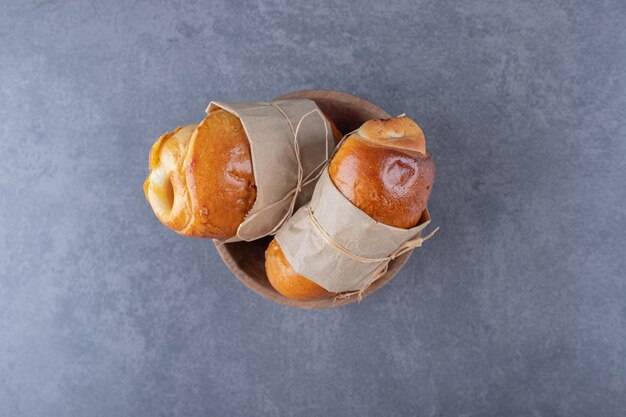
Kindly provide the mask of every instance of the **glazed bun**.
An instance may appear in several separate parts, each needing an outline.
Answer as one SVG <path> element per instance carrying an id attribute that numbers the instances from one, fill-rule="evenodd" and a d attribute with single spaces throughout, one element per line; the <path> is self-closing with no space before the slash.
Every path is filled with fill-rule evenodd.
<path id="1" fill-rule="evenodd" d="M 153 145 L 150 154 L 150 173 L 144 185 L 146 196 L 159 220 L 165 225 L 183 235 L 202 238 L 227 239 L 235 235 L 238 227 L 254 204 L 256 197 L 256 190 L 249 143 L 239 118 L 224 110 L 220 109 L 212 112 L 197 126 L 186 126 L 164 135 Z"/>
<path id="2" fill-rule="evenodd" d="M 339 191 L 352 203 L 375 220 L 390 226 L 408 229 L 416 226 L 427 204 L 435 176 L 435 166 L 430 156 L 426 152 L 426 144 L 423 132 L 415 122 L 405 116 L 387 120 L 374 120 L 366 122 L 356 133 L 347 138 L 331 160 L 329 167 L 330 178 Z"/>
<path id="3" fill-rule="evenodd" d="M 371 120 L 362 125 L 357 131 L 346 138 L 331 160 L 328 168 L 331 180 L 340 192 L 353 204 L 375 220 L 390 226 L 408 229 L 417 225 L 426 206 L 435 179 L 435 166 L 430 156 L 426 151 L 426 143 L 423 132 L 415 122 L 405 116 L 383 120 Z M 270 283 L 280 293 L 289 298 L 297 300 L 312 300 L 331 297 L 333 294 L 294 271 L 285 256 L 277 241 L 273 239 L 266 254 L 266 270 Z"/>
<path id="4" fill-rule="evenodd" d="M 200 124 L 181 127 L 160 137 L 152 147 L 149 160 L 150 173 L 144 184 L 145 195 L 157 217 L 166 226 L 185 236 L 226 240 L 236 235 L 238 228 L 254 205 L 257 194 L 249 142 L 239 118 L 228 111 L 220 109 L 210 112 Z M 341 134 L 329 119 L 330 124 L 336 143 L 340 140 Z"/>

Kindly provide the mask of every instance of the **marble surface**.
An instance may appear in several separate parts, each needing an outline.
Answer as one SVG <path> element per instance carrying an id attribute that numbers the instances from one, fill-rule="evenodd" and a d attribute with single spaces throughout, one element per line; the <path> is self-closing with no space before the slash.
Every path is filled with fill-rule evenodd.
<path id="1" fill-rule="evenodd" d="M 184 1 L 0 1 L 0 415 L 5 416 L 391 416 L 622 416 L 626 414 L 626 33 L 625 1 L 396 1 L 392 2 Z M 311 88 L 339 89 L 366 98 L 393 114 L 405 112 L 422 124 L 439 171 L 429 207 L 440 233 L 419 250 L 393 282 L 361 304 L 331 311 L 299 311 L 272 304 L 244 288 L 221 263 L 210 242 L 183 238 L 161 226 L 145 201 L 142 190 L 150 144 L 164 131 L 201 119 L 208 100 L 268 99 L 286 92 Z"/>

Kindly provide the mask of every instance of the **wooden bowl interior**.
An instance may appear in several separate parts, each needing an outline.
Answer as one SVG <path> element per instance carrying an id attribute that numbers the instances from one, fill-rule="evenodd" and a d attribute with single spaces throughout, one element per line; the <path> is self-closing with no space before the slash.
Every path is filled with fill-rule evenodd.
<path id="1" fill-rule="evenodd" d="M 216 249 L 225 263 L 237 278 L 246 286 L 257 293 L 275 302 L 292 307 L 310 309 L 319 309 L 339 307 L 359 300 L 356 296 L 324 300 L 310 301 L 296 301 L 288 299 L 273 289 L 268 280 L 265 271 L 265 251 L 273 237 L 268 237 L 251 242 L 222 243 L 215 240 Z M 388 113 L 369 102 L 348 94 L 334 91 L 318 90 L 306 90 L 287 94 L 276 99 L 291 99 L 304 98 L 313 100 L 320 108 L 337 126 L 344 134 L 358 128 L 367 120 L 391 117 Z M 390 262 L 388 272 L 369 287 L 362 295 L 364 297 L 374 292 L 385 284 L 398 272 L 408 259 L 411 251 Z"/>

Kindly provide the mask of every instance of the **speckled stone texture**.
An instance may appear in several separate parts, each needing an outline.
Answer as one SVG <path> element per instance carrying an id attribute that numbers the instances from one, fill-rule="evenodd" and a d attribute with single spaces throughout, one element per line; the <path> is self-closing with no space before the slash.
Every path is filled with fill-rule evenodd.
<path id="1" fill-rule="evenodd" d="M 0 416 L 131 416 L 135 417 L 196 416 L 625 416 L 626 412 L 626 5 L 625 1 L 475 1 L 259 2 L 8 1 L 0 1 Z M 422 124 L 439 171 L 429 208 L 441 232 L 413 255 L 407 267 L 390 284 L 361 304 L 330 311 L 298 311 L 273 304 L 244 288 L 221 263 L 210 241 L 182 238 L 160 225 L 142 195 L 149 147 L 160 134 L 181 124 L 199 121 L 209 100 L 266 99 L 291 91 L 312 88 L 338 89 L 366 98 L 394 114 L 405 112 Z"/>

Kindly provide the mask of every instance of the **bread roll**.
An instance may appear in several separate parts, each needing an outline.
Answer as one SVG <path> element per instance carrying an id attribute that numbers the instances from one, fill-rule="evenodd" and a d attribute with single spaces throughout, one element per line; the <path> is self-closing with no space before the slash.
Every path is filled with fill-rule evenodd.
<path id="1" fill-rule="evenodd" d="M 434 182 L 435 166 L 430 156 L 426 151 L 425 139 L 422 131 L 416 123 L 407 117 L 400 117 L 384 120 L 371 120 L 362 125 L 357 131 L 346 138 L 331 160 L 328 170 L 331 180 L 340 192 L 353 204 L 375 220 L 390 226 L 408 229 L 417 225 L 425 208 Z M 273 239 L 266 253 L 266 270 L 270 283 L 280 293 L 289 298 L 297 300 L 312 300 L 330 297 L 334 295 L 315 283 L 297 273 L 290 265 L 277 241 Z"/>
<path id="2" fill-rule="evenodd" d="M 191 125 L 179 128 L 162 136 L 153 146 L 150 153 L 150 173 L 144 185 L 146 196 L 159 220 L 165 225 L 183 235 L 195 237 L 226 239 L 235 235 L 238 226 L 255 203 L 256 189 L 251 160 L 250 147 L 242 125 L 237 117 L 223 110 L 211 112 L 198 126 Z"/>
<path id="3" fill-rule="evenodd" d="M 209 113 L 200 124 L 181 127 L 160 137 L 152 147 L 149 160 L 150 173 L 144 184 L 145 194 L 159 220 L 168 227 L 185 236 L 225 240 L 235 236 L 237 230 L 256 201 L 256 187 L 248 138 L 238 117 L 220 108 Z M 335 142 L 340 140 L 341 134 L 329 119 Z"/>

